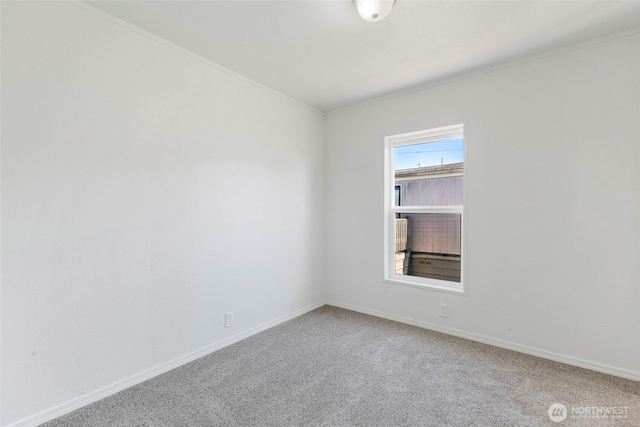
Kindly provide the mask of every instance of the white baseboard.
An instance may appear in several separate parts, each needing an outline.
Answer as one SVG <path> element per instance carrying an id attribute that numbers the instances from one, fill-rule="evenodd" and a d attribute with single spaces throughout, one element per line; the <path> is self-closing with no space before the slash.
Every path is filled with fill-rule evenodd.
<path id="1" fill-rule="evenodd" d="M 8 425 L 6 427 L 33 427 L 61 416 L 94 402 L 171 370 L 256 334 L 304 314 L 325 305 L 327 301 L 321 301 L 313 304 L 247 330 L 231 337 L 226 338 L 203 348 L 154 367 L 77 398 L 37 414 Z"/>
<path id="2" fill-rule="evenodd" d="M 530 347 L 459 330 L 445 327 L 405 317 L 331 300 L 327 300 L 325 304 L 378 317 L 435 331 L 510 350 L 558 362 L 636 381 L 640 381 L 640 373 L 626 370 L 577 358 Z"/>

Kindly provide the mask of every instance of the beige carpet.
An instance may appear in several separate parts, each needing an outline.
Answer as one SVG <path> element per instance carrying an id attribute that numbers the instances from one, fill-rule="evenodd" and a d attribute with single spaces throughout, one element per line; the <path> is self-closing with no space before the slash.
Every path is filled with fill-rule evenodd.
<path id="1" fill-rule="evenodd" d="M 640 383 L 565 365 L 329 306 L 321 308 L 50 422 L 47 426 L 464 426 L 640 426 Z M 565 405 L 556 407 L 556 422 L 547 414 L 554 403 Z"/>

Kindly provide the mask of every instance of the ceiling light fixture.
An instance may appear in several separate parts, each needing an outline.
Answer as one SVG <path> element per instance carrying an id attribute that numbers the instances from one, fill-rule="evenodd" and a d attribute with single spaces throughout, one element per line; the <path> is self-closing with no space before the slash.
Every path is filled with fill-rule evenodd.
<path id="1" fill-rule="evenodd" d="M 356 7 L 359 14 L 365 21 L 372 22 L 376 22 L 381 20 L 388 16 L 396 1 L 397 0 L 352 0 Z"/>

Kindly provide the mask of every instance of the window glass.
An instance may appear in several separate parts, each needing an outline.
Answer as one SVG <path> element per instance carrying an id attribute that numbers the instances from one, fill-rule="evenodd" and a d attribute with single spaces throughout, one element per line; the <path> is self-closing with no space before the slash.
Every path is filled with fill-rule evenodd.
<path id="1" fill-rule="evenodd" d="M 389 265 L 386 270 L 388 279 L 414 284 L 462 290 L 462 259 L 464 159 L 464 141 L 461 124 L 446 127 L 387 137 L 388 167 L 388 188 L 393 190 L 393 196 L 389 193 L 387 217 L 389 221 L 386 252 Z"/>

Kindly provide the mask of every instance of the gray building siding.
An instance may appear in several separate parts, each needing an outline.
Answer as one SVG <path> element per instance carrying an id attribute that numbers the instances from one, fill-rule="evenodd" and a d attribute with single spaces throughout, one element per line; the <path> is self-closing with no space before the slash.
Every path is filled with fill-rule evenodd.
<path id="1" fill-rule="evenodd" d="M 407 249 L 417 252 L 460 255 L 461 217 L 457 214 L 402 214 L 401 218 L 408 219 L 407 240 Z M 396 186 L 400 186 L 400 206 L 410 206 L 425 205 L 429 206 L 462 205 L 462 196 L 463 176 L 453 176 L 450 177 L 427 178 L 396 182 Z"/>

